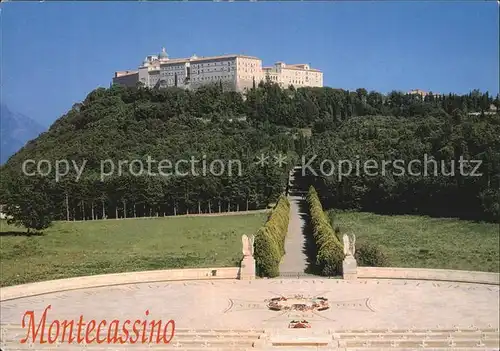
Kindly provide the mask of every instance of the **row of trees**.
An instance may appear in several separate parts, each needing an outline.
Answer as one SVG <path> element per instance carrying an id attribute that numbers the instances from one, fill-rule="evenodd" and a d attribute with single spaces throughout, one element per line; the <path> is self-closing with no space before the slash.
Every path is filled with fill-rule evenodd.
<path id="1" fill-rule="evenodd" d="M 369 92 L 363 88 L 351 91 L 329 88 L 295 88 L 281 89 L 278 85 L 271 83 L 261 83 L 257 88 L 250 91 L 245 102 L 249 118 L 254 121 L 272 123 L 294 127 L 313 127 L 314 131 L 319 132 L 334 130 L 350 117 L 377 115 L 405 117 L 427 117 L 431 116 L 442 117 L 452 116 L 461 117 L 466 117 L 469 112 L 485 112 L 493 105 L 500 109 L 500 96 L 493 97 L 488 94 L 475 90 L 465 95 L 450 94 L 446 95 L 435 95 L 429 94 L 424 97 L 417 94 L 408 94 L 403 92 L 393 91 L 386 95 L 373 91 Z"/>
<path id="2" fill-rule="evenodd" d="M 252 210 L 264 208 L 282 191 L 284 182 L 283 175 L 277 168 L 270 168 L 265 172 L 259 172 L 255 169 L 251 170 L 239 177 L 218 177 L 214 176 L 200 177 L 189 176 L 168 178 L 143 176 L 139 177 L 128 176 L 114 177 L 104 181 L 89 179 L 84 179 L 78 182 L 63 181 L 51 184 L 50 192 L 52 201 L 56 204 L 54 218 L 61 220 L 87 220 L 98 219 L 164 216 L 184 214 L 209 213 Z"/>
<path id="3" fill-rule="evenodd" d="M 283 90 L 278 84 L 270 82 L 262 82 L 244 95 L 236 92 L 225 91 L 217 84 L 205 86 L 195 91 L 190 91 L 177 88 L 161 89 L 113 87 L 109 89 L 100 88 L 90 93 L 82 103 L 74 105 L 74 109 L 81 113 L 74 119 L 69 119 L 79 129 L 90 123 L 98 121 L 102 118 L 102 113 L 108 109 L 115 110 L 119 105 L 132 107 L 134 118 L 138 120 L 158 119 L 164 121 L 174 117 L 219 118 L 243 116 L 256 123 L 268 123 L 296 128 L 313 127 L 318 131 L 335 128 L 348 118 L 359 116 L 379 115 L 408 117 L 435 116 L 441 117 L 450 116 L 459 116 L 464 117 L 471 112 L 485 113 L 492 105 L 500 109 L 500 97 L 474 90 L 468 94 L 427 95 L 411 94 L 399 91 L 393 91 L 386 95 L 373 91 L 369 92 L 362 88 L 352 91 L 329 88 L 302 88 L 296 89 L 292 86 Z"/>

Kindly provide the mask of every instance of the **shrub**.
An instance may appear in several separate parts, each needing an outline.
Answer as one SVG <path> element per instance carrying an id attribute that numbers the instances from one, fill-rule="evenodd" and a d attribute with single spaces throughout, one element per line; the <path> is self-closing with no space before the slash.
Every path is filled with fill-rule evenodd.
<path id="1" fill-rule="evenodd" d="M 343 247 L 333 228 L 333 217 L 329 217 L 323 210 L 321 202 L 315 189 L 311 186 L 307 196 L 313 232 L 313 235 L 317 251 L 316 264 L 320 273 L 325 276 L 331 276 L 341 274 L 342 270 L 343 252 Z"/>
<path id="2" fill-rule="evenodd" d="M 355 255 L 357 262 L 360 266 L 377 267 L 385 267 L 389 266 L 388 259 L 386 255 L 383 251 L 380 246 L 375 245 L 368 242 L 362 242 L 357 245 Z"/>
<path id="3" fill-rule="evenodd" d="M 285 239 L 288 229 L 290 206 L 288 199 L 284 196 L 281 196 L 269 216 L 264 226 L 258 230 L 255 239 L 255 244 L 254 257 L 256 261 L 257 271 L 260 276 L 275 277 L 279 275 L 279 266 L 281 259 L 285 253 L 284 246 Z"/>
<path id="4" fill-rule="evenodd" d="M 279 265 L 281 257 L 277 243 L 269 232 L 266 227 L 261 227 L 258 231 L 255 238 L 255 246 L 254 257 L 256 261 L 257 271 L 260 276 L 274 277 L 279 275 Z"/>
<path id="5" fill-rule="evenodd" d="M 328 211 L 325 211 L 325 214 L 331 226 L 334 230 L 335 235 L 339 241 L 340 242 L 342 243 L 342 239 L 340 234 L 340 230 L 339 226 L 336 226 L 335 223 L 335 212 L 332 210 Z"/>
<path id="6" fill-rule="evenodd" d="M 328 218 L 330 224 L 332 228 L 335 228 L 335 212 L 332 210 L 328 211 L 325 211 L 325 213 Z"/>

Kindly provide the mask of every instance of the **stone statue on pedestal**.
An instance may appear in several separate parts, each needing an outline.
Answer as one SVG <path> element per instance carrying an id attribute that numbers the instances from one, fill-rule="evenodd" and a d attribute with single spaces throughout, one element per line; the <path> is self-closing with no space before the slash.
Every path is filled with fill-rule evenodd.
<path id="1" fill-rule="evenodd" d="M 346 234 L 343 235 L 344 253 L 345 257 L 352 256 L 354 256 L 355 250 L 355 235 L 353 234 L 351 239 L 348 238 L 350 237 Z"/>
<path id="2" fill-rule="evenodd" d="M 255 236 L 253 235 L 250 237 L 249 238 L 246 234 L 242 235 L 242 245 L 243 247 L 242 252 L 244 256 L 253 256 L 254 250 L 254 246 Z"/>
<path id="3" fill-rule="evenodd" d="M 343 235 L 344 252 L 343 271 L 343 279 L 357 279 L 357 264 L 356 260 L 354 256 L 355 252 L 355 237 L 354 233 L 351 238 L 351 240 L 347 234 Z"/>
<path id="4" fill-rule="evenodd" d="M 243 258 L 241 263 L 240 274 L 240 278 L 245 280 L 250 279 L 255 279 L 256 271 L 256 265 L 255 260 L 253 256 L 254 252 L 254 245 L 255 237 L 253 234 L 252 236 L 242 235 L 242 248 Z"/>

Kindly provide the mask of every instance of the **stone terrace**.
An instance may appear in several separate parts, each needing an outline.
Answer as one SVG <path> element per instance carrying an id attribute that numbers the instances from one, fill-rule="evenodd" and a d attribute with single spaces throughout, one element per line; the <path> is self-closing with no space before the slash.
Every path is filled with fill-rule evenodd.
<path id="1" fill-rule="evenodd" d="M 296 340 L 303 334 L 313 348 L 324 347 L 331 349 L 389 349 L 396 350 L 421 348 L 444 349 L 498 349 L 499 305 L 499 285 L 425 281 L 360 279 L 352 281 L 332 279 L 259 279 L 248 281 L 233 280 L 170 282 L 131 284 L 65 291 L 1 301 L 2 329 L 2 345 L 8 344 L 7 350 L 28 349 L 28 345 L 22 345 L 17 341 L 26 335 L 26 330 L 20 329 L 23 313 L 33 310 L 37 320 L 47 306 L 52 305 L 47 315 L 48 320 L 77 320 L 82 314 L 84 320 L 145 319 L 145 311 L 149 310 L 148 320 L 175 320 L 177 333 L 171 344 L 166 346 L 152 345 L 153 349 L 213 350 L 217 349 L 236 350 L 249 348 L 291 350 L 297 347 L 286 342 L 291 339 Z M 280 296 L 293 296 L 297 294 L 313 297 L 323 296 L 329 300 L 330 308 L 326 311 L 296 314 L 268 310 L 266 300 Z M 291 330 L 286 327 L 292 319 L 308 319 L 312 329 Z M 130 349 L 133 345 L 92 345 L 86 349 L 105 350 Z M 60 345 L 59 349 L 82 349 L 82 345 L 66 345 Z M 34 345 L 32 349 L 42 349 L 42 345 Z"/>

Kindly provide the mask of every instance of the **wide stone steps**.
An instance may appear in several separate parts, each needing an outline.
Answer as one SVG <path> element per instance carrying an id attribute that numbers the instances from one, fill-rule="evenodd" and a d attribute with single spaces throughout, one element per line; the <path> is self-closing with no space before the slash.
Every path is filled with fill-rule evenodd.
<path id="1" fill-rule="evenodd" d="M 74 343 L 34 344 L 20 344 L 19 340 L 26 336 L 27 331 L 19 325 L 1 325 L 1 334 L 0 343 L 2 351 L 19 350 L 97 350 L 156 350 L 219 351 L 270 350 L 292 351 L 297 350 L 335 350 L 352 351 L 357 350 L 364 351 L 387 350 L 397 351 L 410 350 L 434 350 L 438 351 L 447 350 L 500 350 L 500 340 L 498 328 L 472 328 L 459 330 L 453 329 L 427 330 L 382 330 L 316 331 L 312 329 L 304 330 L 295 330 L 287 329 L 270 331 L 258 330 L 239 330 L 217 329 L 210 330 L 176 329 L 174 337 L 170 344 L 165 345 L 153 343 L 119 344 L 100 344 L 92 343 L 88 345 Z"/>
<path id="2" fill-rule="evenodd" d="M 326 331 L 322 333 L 311 329 L 307 330 L 290 330 L 276 331 L 264 335 L 256 343 L 263 350 L 280 350 L 285 351 L 314 349 L 323 350 L 391 350 L 395 351 L 410 350 L 500 350 L 500 341 L 499 330 L 495 328 L 470 328 L 461 330 L 454 329 L 430 330 L 387 330 L 353 331 Z"/>
<path id="3" fill-rule="evenodd" d="M 2 351 L 15 351 L 36 350 L 45 351 L 54 350 L 83 351 L 87 350 L 98 351 L 109 351 L 113 350 L 115 351 L 134 350 L 138 351 L 143 350 L 176 350 L 199 351 L 241 351 L 254 350 L 252 346 L 232 345 L 227 345 L 223 347 L 207 346 L 191 346 L 187 345 L 176 346 L 175 344 L 161 345 L 154 344 L 154 345 L 141 344 L 127 345 L 87 345 L 87 346 L 75 344 L 67 345 L 69 344 L 59 345 L 54 344 L 52 345 L 37 345 L 27 346 L 12 345 L 2 346 Z"/>
<path id="4" fill-rule="evenodd" d="M 25 338 L 27 334 L 27 329 L 23 329 L 20 325 L 1 325 L 1 334 L 0 343 L 2 351 L 17 350 L 52 350 L 56 349 L 61 350 L 127 350 L 131 349 L 136 350 L 174 350 L 172 349 L 195 351 L 216 351 L 214 350 L 226 351 L 230 350 L 237 351 L 241 351 L 251 349 L 254 343 L 264 332 L 263 330 L 237 330 L 219 329 L 205 330 L 183 329 L 176 329 L 173 339 L 169 344 L 149 343 L 144 343 L 140 342 L 133 344 L 128 343 L 124 344 L 117 343 L 109 344 L 98 344 L 95 342 L 85 345 L 83 342 L 79 344 L 76 340 L 71 343 L 67 342 L 68 335 L 66 335 L 66 342 L 58 342 L 50 344 L 30 343 L 21 344 L 20 340 Z M 147 328 L 145 334 L 150 335 L 151 328 Z M 89 333 L 89 337 L 95 337 L 95 332 Z M 48 334 L 47 329 L 45 332 L 45 340 L 47 340 Z M 125 335 L 119 332 L 117 337 Z M 71 334 L 76 338 L 76 331 Z M 60 341 L 62 337 L 62 330 L 59 337 Z M 106 331 L 102 337 L 106 337 Z M 153 341 L 157 335 L 155 332 Z M 55 337 L 55 332 L 51 334 Z"/>
<path id="5" fill-rule="evenodd" d="M 343 347 L 335 347 L 331 346 L 325 347 L 315 347 L 302 346 L 298 347 L 272 347 L 256 349 L 254 350 L 269 351 L 305 351 L 310 350 L 333 351 L 400 351 L 419 351 L 417 350 L 433 351 L 498 351 L 498 348 L 484 347 L 442 347 L 444 348 L 434 347 L 436 348 L 428 347 L 423 348 L 421 347 L 409 347 L 405 348 L 401 347 L 363 347 L 359 348 L 351 347 L 347 348 Z"/>

